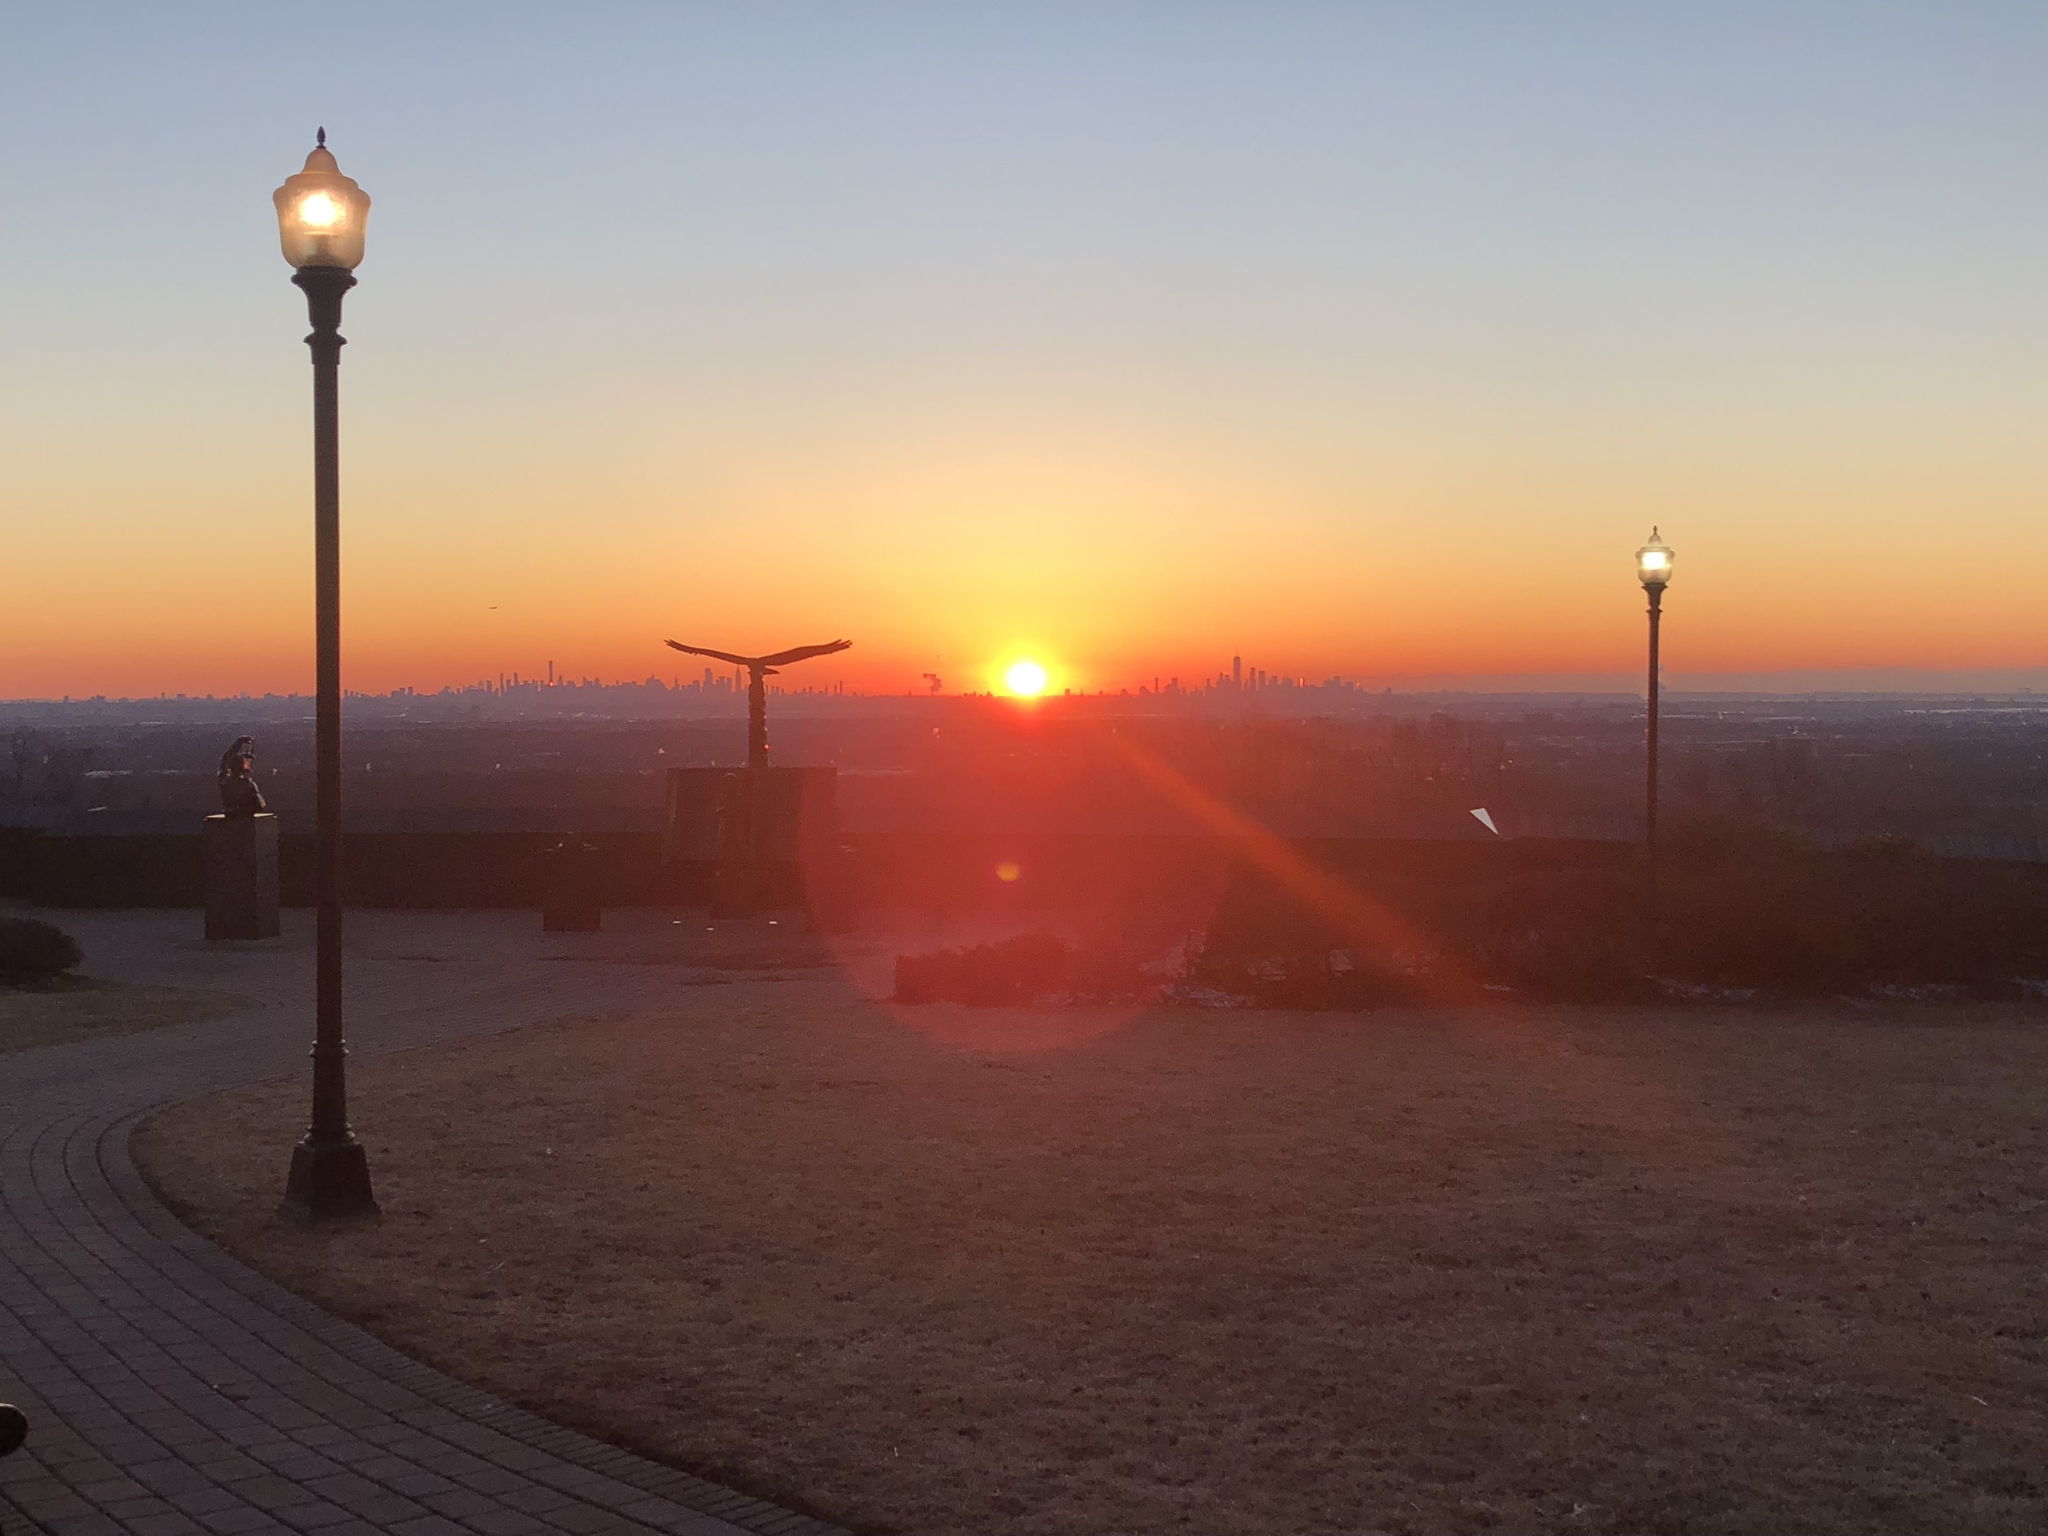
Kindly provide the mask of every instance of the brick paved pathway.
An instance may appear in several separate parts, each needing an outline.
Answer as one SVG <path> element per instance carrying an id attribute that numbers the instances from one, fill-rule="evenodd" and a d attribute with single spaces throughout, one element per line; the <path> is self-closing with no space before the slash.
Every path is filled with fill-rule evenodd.
<path id="1" fill-rule="evenodd" d="M 0 1464 L 0 1530 L 72 1535 L 319 1531 L 329 1536 L 659 1532 L 690 1536 L 823 1536 L 835 1530 L 554 1426 L 415 1363 L 244 1268 L 173 1220 L 143 1184 L 126 1151 L 130 1129 L 148 1110 L 198 1093 L 306 1069 L 311 997 L 309 917 L 290 912 L 284 938 L 246 947 L 202 944 L 197 913 L 62 914 L 99 978 L 232 990 L 254 1006 L 224 1020 L 0 1056 L 0 1399 L 20 1403 L 33 1420 L 28 1447 Z M 606 935 L 541 937 L 533 914 L 362 914 L 350 914 L 347 1021 L 352 1049 L 362 1055 L 496 1031 L 582 1009 L 653 1002 L 675 975 L 666 965 L 548 964 L 550 954 L 627 957 L 684 942 L 653 914 L 608 914 Z"/>

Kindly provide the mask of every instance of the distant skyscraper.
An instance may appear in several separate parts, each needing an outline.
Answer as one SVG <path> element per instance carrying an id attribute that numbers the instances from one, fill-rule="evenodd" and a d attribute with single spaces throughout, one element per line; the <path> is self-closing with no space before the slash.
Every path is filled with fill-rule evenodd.
<path id="1" fill-rule="evenodd" d="M 1241 688 L 1243 681 L 1243 664 L 1241 656 L 1233 656 L 1232 667 L 1232 683 L 1234 688 Z"/>

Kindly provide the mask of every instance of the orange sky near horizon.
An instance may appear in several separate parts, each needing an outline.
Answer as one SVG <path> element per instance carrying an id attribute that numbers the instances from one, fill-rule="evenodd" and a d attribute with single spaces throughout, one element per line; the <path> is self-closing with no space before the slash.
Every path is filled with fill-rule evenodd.
<path id="1" fill-rule="evenodd" d="M 445 15 L 367 0 L 349 37 L 266 13 L 197 22 L 138 7 L 123 30 L 39 11 L 0 76 L 0 124 L 16 128 L 0 393 L 0 698 L 308 691 L 312 686 L 309 413 L 303 306 L 277 253 L 268 200 L 324 116 L 342 166 L 376 198 L 342 366 L 345 684 L 369 692 L 523 675 L 690 677 L 663 638 L 750 652 L 848 635 L 855 650 L 790 671 L 789 686 L 982 689 L 1025 653 L 1079 692 L 1214 675 L 1232 656 L 1287 677 L 1636 677 L 1644 634 L 1631 556 L 1654 522 L 1679 553 L 1664 628 L 1669 675 L 2048 667 L 2048 615 L 2030 574 L 2048 557 L 2043 175 L 2048 14 L 1994 4 L 1969 28 L 1824 4 L 1802 19 L 1762 5 L 1684 16 L 1482 5 L 1457 26 L 1427 8 L 1120 6 L 1071 13 L 618 8 L 606 29 L 523 4 Z M 310 108 L 284 68 L 318 41 L 337 82 Z"/>
<path id="2" fill-rule="evenodd" d="M 2048 492 L 2048 470 L 2029 463 L 1950 478 L 1941 444 L 1915 454 L 1877 433 L 1823 483 L 1786 448 L 1772 465 L 1697 446 L 1675 493 L 1651 499 L 1652 469 L 1626 460 L 1561 466 L 1558 437 L 1479 465 L 1388 437 L 1318 461 L 1264 463 L 1248 428 L 1177 443 L 1070 420 L 997 436 L 986 422 L 881 452 L 813 439 L 801 463 L 784 462 L 760 424 L 705 421 L 682 443 L 602 444 L 586 466 L 580 433 L 561 445 L 476 420 L 467 441 L 424 440 L 406 402 L 379 398 L 393 365 L 359 366 L 377 335 L 369 291 L 344 368 L 347 684 L 363 691 L 438 687 L 511 672 L 628 679 L 695 675 L 660 644 L 666 638 L 746 651 L 850 635 L 854 651 L 792 671 L 787 683 L 895 692 L 935 670 L 952 690 L 986 688 L 1007 659 L 1034 654 L 1077 691 L 1214 675 L 1236 652 L 1276 675 L 1617 674 L 1638 670 L 1644 621 L 1631 558 L 1654 516 L 1679 555 L 1667 606 L 1667 667 L 1677 673 L 1892 666 L 1963 668 L 2027 666 L 2048 658 L 2048 610 L 1986 566 L 2023 569 L 2048 553 L 2033 510 Z M 309 536 L 297 401 L 306 370 L 286 345 L 265 361 L 275 442 L 256 456 L 234 449 L 232 486 L 191 450 L 67 456 L 24 498 L 46 513 L 13 534 L 22 569 L 38 572 L 1 616 L 0 696 L 305 691 L 311 687 Z"/>

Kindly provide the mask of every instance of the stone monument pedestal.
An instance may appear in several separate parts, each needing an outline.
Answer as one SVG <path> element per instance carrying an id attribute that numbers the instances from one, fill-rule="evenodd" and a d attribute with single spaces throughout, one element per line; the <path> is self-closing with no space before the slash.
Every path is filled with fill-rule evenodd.
<path id="1" fill-rule="evenodd" d="M 836 768 L 774 765 L 764 769 L 700 767 L 669 769 L 668 818 L 663 845 L 663 864 L 710 866 L 710 915 L 723 918 L 796 908 L 811 909 L 811 876 L 830 867 L 837 857 Z"/>
<path id="2" fill-rule="evenodd" d="M 603 864 L 599 849 L 573 835 L 543 855 L 542 886 L 542 924 L 544 932 L 596 932 L 601 930 L 603 897 Z"/>
<path id="3" fill-rule="evenodd" d="M 250 816 L 211 815 L 205 819 L 203 838 L 205 877 L 205 937 L 209 940 L 250 940 L 276 937 L 279 933 L 278 821 L 274 814 L 260 813 Z"/>

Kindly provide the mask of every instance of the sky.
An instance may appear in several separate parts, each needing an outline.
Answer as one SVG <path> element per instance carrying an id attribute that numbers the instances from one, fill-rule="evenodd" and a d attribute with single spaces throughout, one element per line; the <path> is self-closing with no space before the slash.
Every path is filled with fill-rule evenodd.
<path id="1" fill-rule="evenodd" d="M 310 367 L 269 199 L 324 125 L 340 163 L 375 199 L 342 365 L 345 682 L 354 689 L 433 688 L 514 670 L 623 678 L 673 674 L 663 637 L 745 652 L 851 636 L 830 674 L 856 688 L 979 687 L 1027 653 L 1077 690 L 1215 673 L 1236 653 L 1276 675 L 1626 681 L 1640 670 L 1644 620 L 1632 553 L 1655 523 L 1678 552 L 1663 634 L 1670 676 L 1796 676 L 1804 683 L 2048 667 L 2048 409 L 2048 5 L 2002 4 L 1096 0 L 704 3 L 68 4 L 0 7 L 0 698 L 311 688 Z"/>

